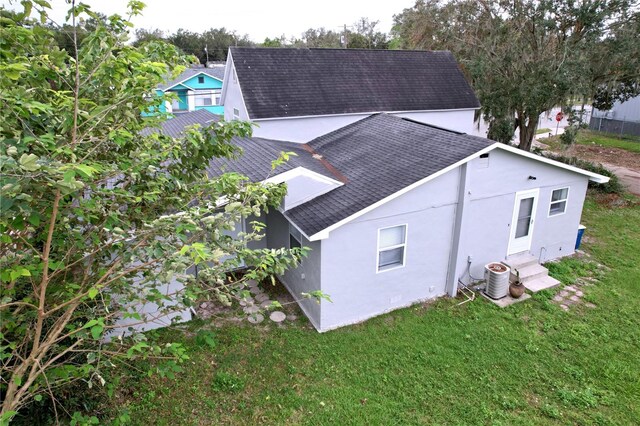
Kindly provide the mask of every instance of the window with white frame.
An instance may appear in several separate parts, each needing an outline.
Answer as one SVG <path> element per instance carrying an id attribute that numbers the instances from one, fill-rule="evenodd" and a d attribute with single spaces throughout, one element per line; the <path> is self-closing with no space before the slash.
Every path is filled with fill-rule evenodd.
<path id="1" fill-rule="evenodd" d="M 302 239 L 302 236 L 300 231 L 290 224 L 289 225 L 289 248 L 299 248 L 303 245 L 301 243 Z"/>
<path id="2" fill-rule="evenodd" d="M 557 189 L 552 191 L 551 200 L 549 210 L 549 216 L 552 216 L 562 214 L 566 211 L 569 187 Z"/>
<path id="3" fill-rule="evenodd" d="M 214 100 L 214 105 L 220 105 L 221 95 L 221 90 L 217 90 L 215 89 L 212 91 Z"/>
<path id="4" fill-rule="evenodd" d="M 196 93 L 195 96 L 195 105 L 198 106 L 211 106 L 212 104 L 212 97 L 210 93 L 203 93 L 205 94 L 200 93 Z"/>
<path id="5" fill-rule="evenodd" d="M 400 225 L 386 228 L 382 228 L 378 230 L 378 236 L 377 271 L 379 272 L 405 266 L 406 243 L 407 225 Z"/>
<path id="6" fill-rule="evenodd" d="M 233 108 L 233 119 L 239 119 L 239 110 L 237 108 Z"/>

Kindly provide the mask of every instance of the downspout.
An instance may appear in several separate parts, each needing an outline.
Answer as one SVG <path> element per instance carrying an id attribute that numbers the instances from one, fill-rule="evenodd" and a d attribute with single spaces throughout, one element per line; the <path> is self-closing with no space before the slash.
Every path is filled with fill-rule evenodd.
<path id="1" fill-rule="evenodd" d="M 463 219 L 466 206 L 467 178 L 467 173 L 468 163 L 460 165 L 460 176 L 458 188 L 458 195 L 453 228 L 452 242 L 452 246 L 450 254 L 448 269 L 446 291 L 450 297 L 455 297 L 458 289 L 457 277 L 458 261 L 460 254 L 461 247 L 463 246 L 461 242 Z"/>

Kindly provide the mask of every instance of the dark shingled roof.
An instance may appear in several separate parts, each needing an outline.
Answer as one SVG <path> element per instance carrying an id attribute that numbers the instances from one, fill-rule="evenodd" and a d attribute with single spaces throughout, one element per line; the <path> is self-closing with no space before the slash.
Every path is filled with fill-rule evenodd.
<path id="1" fill-rule="evenodd" d="M 158 86 L 158 89 L 165 90 L 175 85 L 192 77 L 201 73 L 204 73 L 212 77 L 222 81 L 224 79 L 225 67 L 214 67 L 210 68 L 200 67 L 193 68 L 188 68 L 183 72 L 176 78 L 168 81 L 165 83 Z"/>
<path id="2" fill-rule="evenodd" d="M 310 146 L 347 177 L 348 183 L 286 212 L 285 215 L 310 236 L 393 194 L 410 185 L 443 169 L 493 144 L 491 140 L 460 133 L 385 114 L 376 114 L 309 142 Z"/>
<path id="3" fill-rule="evenodd" d="M 372 112 L 386 112 L 478 108 L 480 104 L 472 89 L 463 76 L 453 55 L 447 51 L 411 51 L 389 50 L 258 48 L 230 47 L 231 53 L 249 115 L 253 119 Z"/>
<path id="4" fill-rule="evenodd" d="M 178 114 L 173 118 L 168 119 L 160 124 L 160 128 L 149 128 L 143 129 L 140 133 L 145 136 L 159 131 L 165 135 L 176 138 L 180 137 L 185 129 L 185 127 L 199 124 L 203 127 L 207 127 L 213 123 L 219 121 L 221 117 L 204 109 Z"/>
<path id="5" fill-rule="evenodd" d="M 257 182 L 298 167 L 302 167 L 334 179 L 336 178 L 322 163 L 312 158 L 311 154 L 302 144 L 258 138 L 240 138 L 236 137 L 231 141 L 242 150 L 243 155 L 236 159 L 215 158 L 210 161 L 207 171 L 210 176 L 216 176 L 226 172 L 237 172 L 249 177 L 252 181 Z M 279 157 L 281 152 L 294 152 L 296 156 L 291 156 L 289 160 L 274 170 L 271 169 L 271 162 Z"/>
<path id="6" fill-rule="evenodd" d="M 285 216 L 299 227 L 308 237 L 419 181 L 493 144 L 491 140 L 448 130 L 387 114 L 376 114 L 315 139 L 307 144 L 299 144 L 254 138 L 238 140 L 238 144 L 245 150 L 245 155 L 238 160 L 232 161 L 217 159 L 212 160 L 209 171 L 213 176 L 225 171 L 237 171 L 247 175 L 253 180 L 263 180 L 269 173 L 271 160 L 277 158 L 279 151 L 295 151 L 298 155 L 275 173 L 280 173 L 299 166 L 305 167 L 334 179 L 346 181 L 344 185 L 285 212 Z"/>

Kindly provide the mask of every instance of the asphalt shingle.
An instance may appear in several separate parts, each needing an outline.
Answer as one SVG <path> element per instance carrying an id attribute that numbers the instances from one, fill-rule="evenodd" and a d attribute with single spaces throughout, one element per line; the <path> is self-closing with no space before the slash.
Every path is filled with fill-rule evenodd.
<path id="1" fill-rule="evenodd" d="M 159 131 L 165 135 L 176 138 L 180 137 L 184 131 L 186 127 L 199 124 L 203 127 L 209 126 L 214 122 L 220 121 L 221 117 L 204 109 L 201 109 L 185 113 L 182 113 L 161 123 L 159 128 L 147 128 L 141 131 L 141 134 L 145 136 Z"/>
<path id="2" fill-rule="evenodd" d="M 443 169 L 493 144 L 490 140 L 447 130 L 386 114 L 376 114 L 311 141 L 309 145 L 349 179 L 346 184 L 297 207 L 284 214 L 310 236 L 393 194 L 410 185 Z"/>
<path id="3" fill-rule="evenodd" d="M 231 53 L 249 115 L 252 119 L 371 112 L 387 112 L 476 108 L 480 106 L 472 89 L 463 76 L 453 55 L 447 51 L 410 51 L 388 50 L 332 49 L 300 49 L 231 47 Z"/>
<path id="4" fill-rule="evenodd" d="M 236 171 L 244 174 L 254 181 L 264 180 L 269 174 L 276 174 L 301 166 L 337 180 L 343 180 L 344 185 L 285 212 L 285 216 L 299 227 L 306 235 L 311 236 L 418 181 L 435 173 L 493 144 L 490 140 L 432 126 L 388 114 L 376 114 L 315 139 L 307 144 L 299 144 L 255 138 L 238 139 L 234 141 L 244 150 L 244 155 L 236 160 L 212 159 L 208 170 L 211 175 L 217 175 L 225 171 Z M 280 151 L 292 151 L 299 154 L 275 171 L 271 172 L 271 161 L 278 157 Z"/>
<path id="5" fill-rule="evenodd" d="M 322 163 L 314 159 L 308 150 L 301 144 L 258 138 L 244 138 L 234 137 L 231 142 L 242 150 L 242 155 L 237 159 L 215 158 L 210 161 L 207 171 L 210 176 L 217 176 L 226 172 L 236 172 L 244 175 L 254 182 L 260 181 L 298 167 L 302 167 L 334 179 L 336 178 Z M 281 152 L 291 152 L 295 154 L 287 161 L 273 171 L 271 167 L 272 161 L 277 159 Z"/>
<path id="6" fill-rule="evenodd" d="M 225 67 L 215 67 L 211 68 L 201 67 L 197 67 L 193 68 L 188 68 L 183 72 L 176 78 L 168 81 L 165 83 L 158 86 L 158 89 L 165 90 L 200 73 L 204 73 L 212 77 L 222 81 L 224 79 Z"/>

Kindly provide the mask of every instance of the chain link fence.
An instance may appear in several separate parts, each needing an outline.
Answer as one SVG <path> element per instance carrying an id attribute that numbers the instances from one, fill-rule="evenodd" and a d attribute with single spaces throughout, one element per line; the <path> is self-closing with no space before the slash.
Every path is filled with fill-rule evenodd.
<path id="1" fill-rule="evenodd" d="M 591 130 L 620 135 L 631 135 L 640 136 L 640 122 L 632 121 L 618 120 L 602 117 L 592 116 L 590 120 L 589 127 Z"/>

